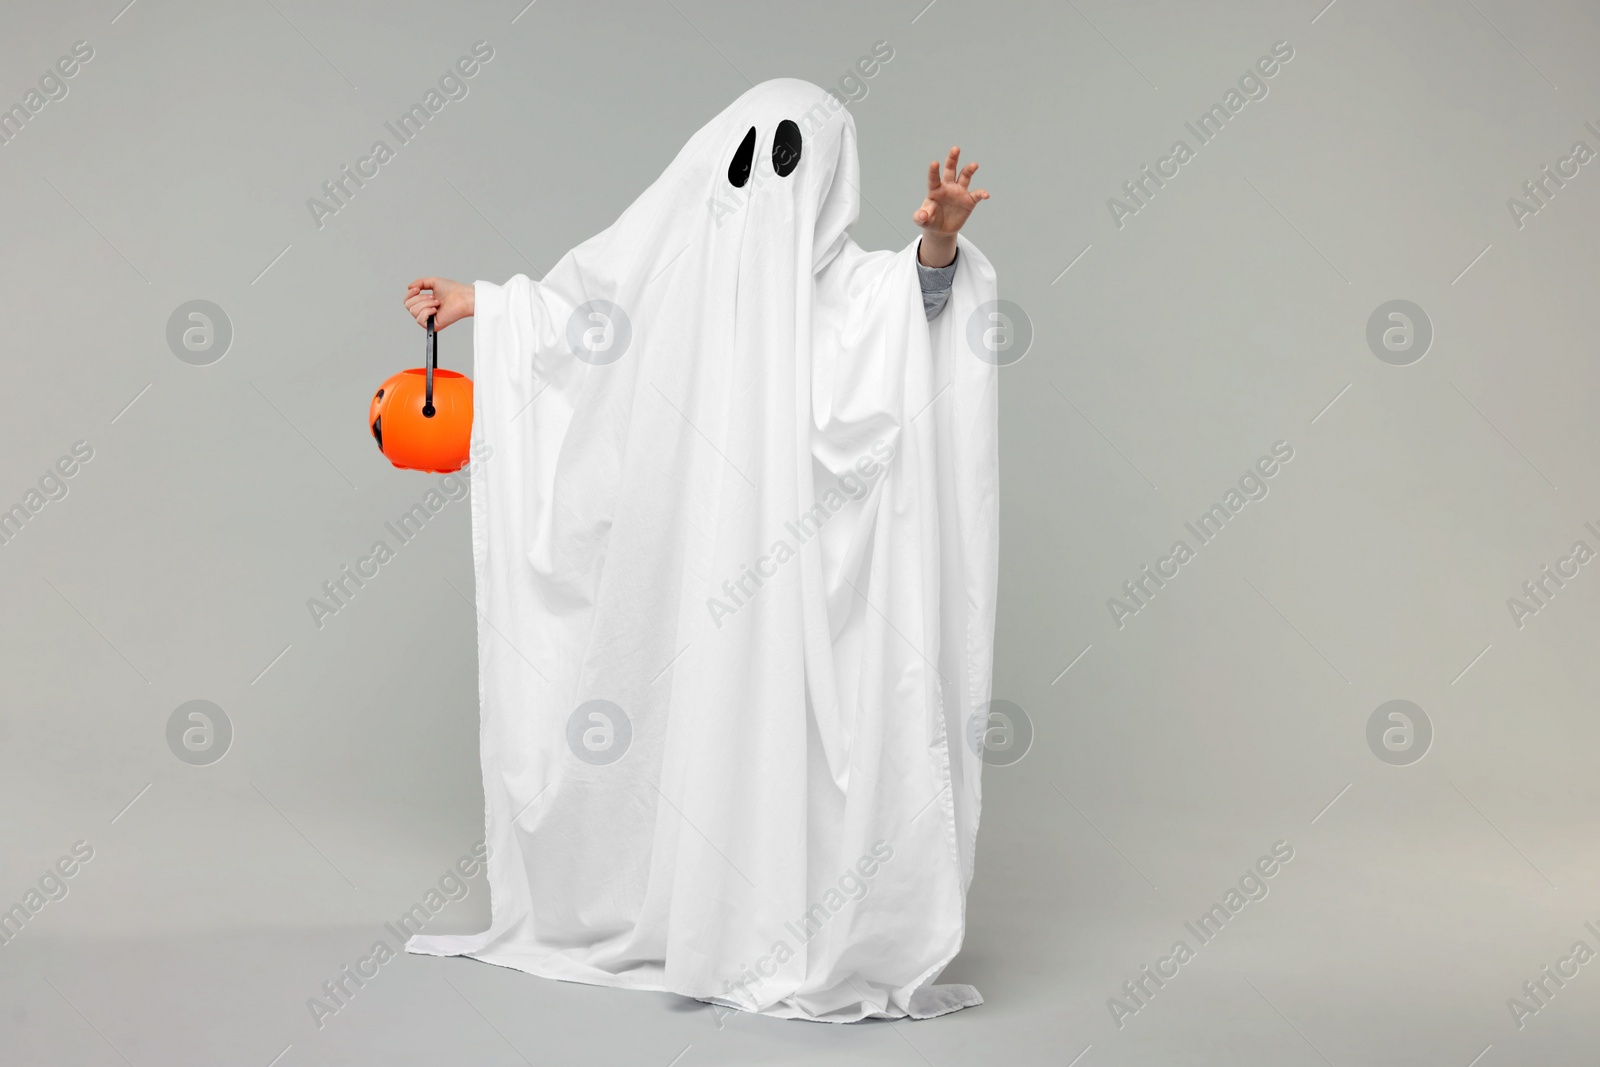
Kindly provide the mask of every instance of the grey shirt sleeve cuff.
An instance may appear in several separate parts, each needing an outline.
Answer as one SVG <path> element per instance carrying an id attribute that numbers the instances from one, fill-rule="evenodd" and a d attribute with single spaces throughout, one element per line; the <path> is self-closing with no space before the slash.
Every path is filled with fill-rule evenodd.
<path id="1" fill-rule="evenodd" d="M 959 249 L 951 263 L 943 267 L 927 267 L 918 260 L 917 265 L 926 319 L 930 321 L 942 311 L 948 300 L 953 284 L 953 279 L 959 260 Z"/>

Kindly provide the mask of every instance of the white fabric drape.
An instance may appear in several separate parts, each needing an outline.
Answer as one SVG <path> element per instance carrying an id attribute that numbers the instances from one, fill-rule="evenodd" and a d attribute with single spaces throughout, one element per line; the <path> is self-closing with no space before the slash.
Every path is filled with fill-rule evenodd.
<path id="1" fill-rule="evenodd" d="M 996 372 L 970 349 L 968 322 L 996 294 L 993 268 L 964 237 L 951 303 L 931 324 L 923 316 L 913 245 L 896 252 L 863 252 L 846 233 L 860 206 L 854 120 L 812 84 L 782 79 L 756 86 L 694 135 L 670 166 L 611 227 L 566 255 L 542 281 L 477 282 L 472 520 L 479 630 L 481 740 L 493 923 L 481 935 L 412 937 L 411 952 L 472 957 L 557 979 L 676 993 L 766 1014 L 844 1022 L 867 1017 L 926 1017 L 982 1002 L 972 986 L 931 984 L 961 947 L 979 814 L 981 761 L 968 723 L 989 698 L 997 559 Z M 782 118 L 803 130 L 801 161 L 787 177 L 773 172 L 770 146 Z M 743 190 L 730 185 L 727 165 L 750 126 L 757 128 L 756 171 Z"/>

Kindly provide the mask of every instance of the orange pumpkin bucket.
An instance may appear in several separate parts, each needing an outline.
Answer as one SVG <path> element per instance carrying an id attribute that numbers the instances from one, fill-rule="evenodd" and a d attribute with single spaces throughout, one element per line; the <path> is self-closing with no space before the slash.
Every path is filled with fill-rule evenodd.
<path id="1" fill-rule="evenodd" d="M 437 343 L 434 317 L 430 315 L 427 324 L 427 366 L 407 369 L 385 380 L 370 402 L 368 424 L 381 452 L 396 468 L 446 474 L 460 469 L 468 463 L 473 413 L 473 382 L 463 374 L 437 368 Z"/>

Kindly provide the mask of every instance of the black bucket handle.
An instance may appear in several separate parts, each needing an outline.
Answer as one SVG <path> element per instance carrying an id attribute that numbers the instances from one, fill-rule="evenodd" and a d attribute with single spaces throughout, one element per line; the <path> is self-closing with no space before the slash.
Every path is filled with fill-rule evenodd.
<path id="1" fill-rule="evenodd" d="M 435 316 L 430 314 L 427 321 L 427 351 L 426 364 L 425 401 L 422 412 L 425 417 L 431 418 L 437 413 L 433 403 L 434 375 L 437 363 L 437 344 L 435 326 Z"/>

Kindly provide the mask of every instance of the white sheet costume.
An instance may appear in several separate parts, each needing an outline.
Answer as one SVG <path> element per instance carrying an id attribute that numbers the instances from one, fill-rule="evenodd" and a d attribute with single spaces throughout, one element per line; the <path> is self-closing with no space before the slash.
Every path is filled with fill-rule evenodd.
<path id="1" fill-rule="evenodd" d="M 477 936 L 413 936 L 411 952 L 467 956 L 552 978 L 678 994 L 770 1015 L 844 1022 L 872 1016 L 925 1018 L 982 1002 L 972 986 L 931 984 L 961 947 L 979 814 L 981 761 L 970 724 L 989 699 L 997 560 L 996 369 L 971 348 L 975 318 L 996 294 L 993 268 L 964 237 L 950 305 L 931 324 L 924 319 L 913 245 L 896 252 L 863 252 L 847 234 L 860 205 L 855 125 L 849 113 L 813 84 L 784 79 L 755 86 L 694 135 L 660 177 L 606 230 L 568 253 L 542 281 L 477 282 L 472 528 L 479 624 L 481 735 L 493 925 Z"/>

